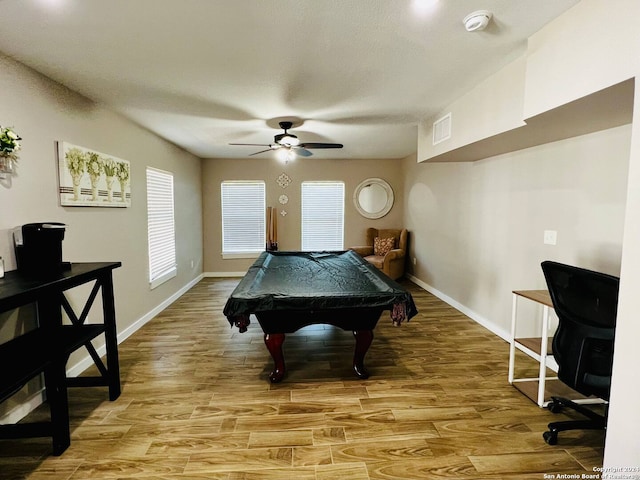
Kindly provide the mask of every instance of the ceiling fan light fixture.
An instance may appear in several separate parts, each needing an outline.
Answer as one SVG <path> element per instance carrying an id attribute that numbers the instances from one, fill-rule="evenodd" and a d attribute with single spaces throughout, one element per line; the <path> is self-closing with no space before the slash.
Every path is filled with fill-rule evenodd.
<path id="1" fill-rule="evenodd" d="M 463 19 L 463 23 L 467 31 L 470 32 L 481 31 L 485 29 L 489 23 L 492 17 L 492 13 L 487 10 L 479 10 L 469 14 Z"/>
<path id="2" fill-rule="evenodd" d="M 296 135 L 289 134 L 288 133 L 286 134 L 280 138 L 279 143 L 286 145 L 293 146 L 298 146 L 300 142 Z"/>
<path id="3" fill-rule="evenodd" d="M 283 148 L 279 149 L 276 153 L 277 158 L 281 161 L 285 163 L 285 164 L 291 161 L 295 160 L 296 156 L 294 151 L 291 148 L 287 147 L 288 148 Z"/>

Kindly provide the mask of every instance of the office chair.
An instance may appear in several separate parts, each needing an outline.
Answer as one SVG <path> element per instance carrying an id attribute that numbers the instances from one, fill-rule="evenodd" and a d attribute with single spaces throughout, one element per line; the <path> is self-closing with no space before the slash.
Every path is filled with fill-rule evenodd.
<path id="1" fill-rule="evenodd" d="M 607 401 L 609 400 L 619 285 L 619 278 L 605 274 L 550 261 L 546 261 L 541 264 L 554 308 L 559 320 L 559 324 L 553 338 L 553 354 L 558 366 L 558 378 L 574 390 L 586 396 L 593 395 Z M 553 397 L 548 407 L 551 412 L 557 413 L 564 407 L 569 407 L 586 416 L 587 420 L 553 422 L 548 425 L 549 430 L 543 433 L 544 440 L 550 445 L 556 445 L 559 431 L 578 429 L 606 429 L 606 421 L 607 403 L 604 416 L 570 400 L 559 397 Z"/>

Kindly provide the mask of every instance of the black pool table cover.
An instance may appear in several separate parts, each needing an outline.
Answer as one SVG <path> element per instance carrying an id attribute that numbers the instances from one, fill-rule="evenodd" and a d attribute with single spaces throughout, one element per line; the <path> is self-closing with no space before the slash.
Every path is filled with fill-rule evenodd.
<path id="1" fill-rule="evenodd" d="M 296 311 L 366 308 L 380 308 L 391 311 L 391 318 L 395 326 L 412 318 L 417 312 L 412 296 L 407 290 L 360 257 L 356 252 L 350 251 L 334 252 L 262 252 L 232 293 L 222 311 L 232 326 L 237 325 L 242 333 L 249 323 L 249 315 L 259 312 Z"/>

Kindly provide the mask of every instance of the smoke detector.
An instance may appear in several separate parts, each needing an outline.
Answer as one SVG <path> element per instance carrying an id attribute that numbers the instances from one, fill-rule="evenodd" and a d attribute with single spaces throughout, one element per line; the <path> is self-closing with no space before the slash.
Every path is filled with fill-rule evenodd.
<path id="1" fill-rule="evenodd" d="M 471 32 L 484 30 L 487 26 L 492 17 L 492 12 L 485 10 L 478 10 L 467 15 L 463 20 L 463 22 L 467 31 Z"/>

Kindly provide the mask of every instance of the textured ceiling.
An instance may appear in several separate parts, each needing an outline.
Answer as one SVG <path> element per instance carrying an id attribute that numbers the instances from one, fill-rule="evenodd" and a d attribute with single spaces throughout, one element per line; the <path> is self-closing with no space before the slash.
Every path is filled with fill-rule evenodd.
<path id="1" fill-rule="evenodd" d="M 420 10 L 409 0 L 0 0 L 3 22 L 0 31 L 0 51 L 117 112 L 200 157 L 246 157 L 260 148 L 227 145 L 233 143 L 270 143 L 279 131 L 278 120 L 293 119 L 294 131 L 303 142 L 335 142 L 345 144 L 342 150 L 313 150 L 313 158 L 401 158 L 416 151 L 418 120 L 433 114 L 523 52 L 528 37 L 579 0 L 430 0 L 436 5 Z M 495 16 L 484 32 L 468 33 L 461 22 L 465 15 L 479 9 L 489 9 Z"/>

